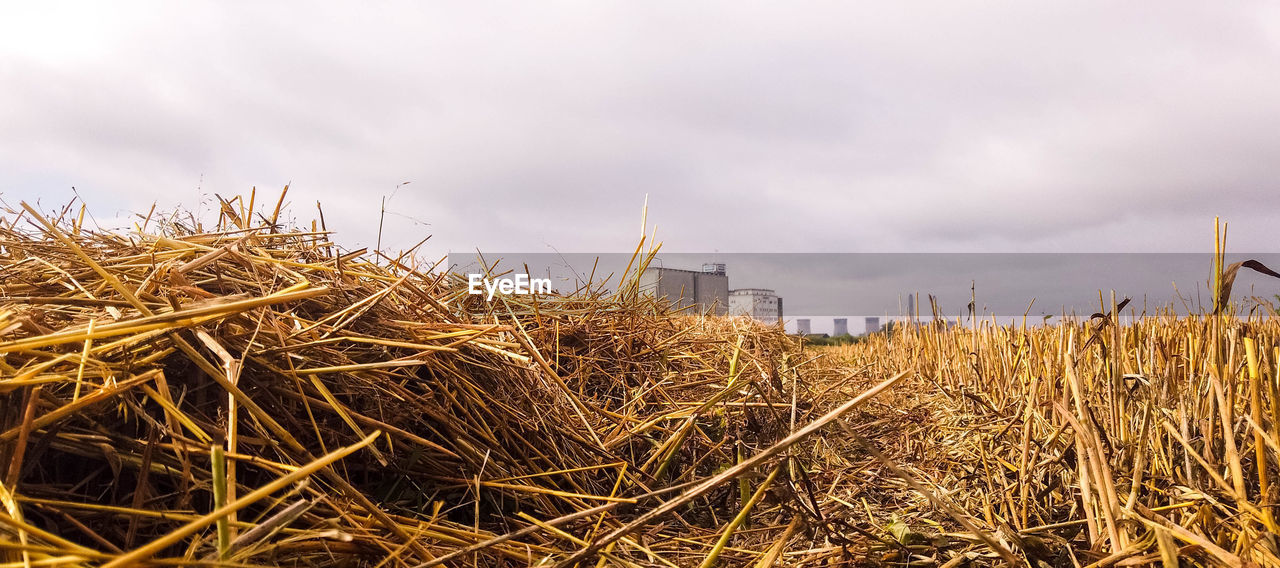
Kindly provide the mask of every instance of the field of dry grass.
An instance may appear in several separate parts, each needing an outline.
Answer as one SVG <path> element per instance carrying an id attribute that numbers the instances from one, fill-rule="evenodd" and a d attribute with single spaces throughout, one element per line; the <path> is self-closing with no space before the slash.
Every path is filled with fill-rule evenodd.
<path id="1" fill-rule="evenodd" d="M 1176 319 L 1145 319 L 1133 325 L 1114 326 L 1108 313 L 1084 322 L 1043 327 L 981 326 L 977 329 L 908 326 L 856 345 L 825 349 L 823 353 L 871 376 L 908 370 L 913 377 L 892 391 L 889 412 L 895 433 L 870 443 L 894 450 L 899 472 L 886 472 L 887 463 L 860 451 L 865 442 L 829 452 L 844 459 L 862 455 L 847 465 L 850 478 L 831 485 L 831 496 L 848 502 L 846 515 L 865 519 L 868 527 L 898 522 L 931 539 L 909 548 L 917 562 L 938 562 L 938 549 L 974 537 L 961 518 L 1028 562 L 1057 566 L 1192 562 L 1233 566 L 1278 564 L 1274 512 L 1277 495 L 1277 374 L 1280 328 L 1273 320 L 1242 321 L 1211 316 Z M 893 491 L 867 489 L 878 485 L 901 486 L 911 477 L 914 491 L 899 491 L 890 503 L 860 504 L 858 496 L 890 497 Z"/>
<path id="2" fill-rule="evenodd" d="M 304 230 L 279 226 L 279 211 L 256 211 L 230 199 L 214 228 L 172 217 L 140 219 L 135 233 L 95 233 L 73 209 L 49 216 L 29 207 L 6 212 L 0 224 L 0 556 L 3 566 L 276 565 L 389 566 L 943 566 L 1280 565 L 1273 514 L 1280 453 L 1280 323 L 1222 314 L 1116 324 L 1109 308 L 1087 320 L 1050 327 L 907 325 L 847 347 L 817 348 L 750 320 L 680 315 L 639 293 L 633 276 L 614 294 L 591 289 L 487 300 L 467 293 L 464 278 L 414 265 L 410 257 L 338 250 L 321 222 Z M 654 253 L 642 243 L 628 274 L 635 274 Z"/>

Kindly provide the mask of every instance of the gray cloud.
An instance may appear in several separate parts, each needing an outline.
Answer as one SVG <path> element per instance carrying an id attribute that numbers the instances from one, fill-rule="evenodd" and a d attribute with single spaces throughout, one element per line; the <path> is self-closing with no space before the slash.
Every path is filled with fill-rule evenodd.
<path id="1" fill-rule="evenodd" d="M 386 2 L 359 8 L 333 3 L 231 7 L 216 3 L 13 8 L 0 27 L 0 192 L 7 201 L 42 198 L 48 207 L 67 201 L 75 185 L 101 219 L 158 205 L 196 209 L 209 194 L 275 190 L 289 182 L 296 216 L 310 219 L 317 199 L 351 248 L 374 244 L 380 198 L 408 179 L 391 200 L 384 243 L 404 248 L 433 233 L 427 253 L 469 249 L 617 251 L 634 247 L 644 193 L 650 195 L 650 221 L 672 251 L 1200 251 L 1212 248 L 1212 215 L 1229 220 L 1235 249 L 1275 250 L 1270 232 L 1280 149 L 1280 12 L 1260 1 L 1214 7 L 1190 2 L 1165 4 L 1157 11 L 1108 3 L 810 3 L 802 7 L 755 3 L 432 5 Z"/>

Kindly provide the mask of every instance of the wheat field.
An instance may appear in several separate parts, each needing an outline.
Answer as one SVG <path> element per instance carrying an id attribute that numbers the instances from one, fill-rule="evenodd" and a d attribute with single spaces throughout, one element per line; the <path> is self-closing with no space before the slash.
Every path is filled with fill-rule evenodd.
<path id="1" fill-rule="evenodd" d="M 1226 266 L 1220 238 L 1212 276 L 1217 300 L 1209 314 L 1122 317 L 1124 302 L 1102 302 L 1097 315 L 1051 325 L 923 322 L 901 325 L 848 346 L 820 347 L 748 319 L 687 315 L 639 293 L 636 276 L 658 251 L 642 240 L 616 291 L 595 288 L 491 301 L 466 293 L 466 279 L 402 254 L 342 250 L 320 220 L 302 228 L 279 223 L 283 194 L 274 211 L 255 211 L 247 199 L 222 200 L 218 223 L 207 227 L 191 217 L 145 215 L 130 232 L 94 232 L 83 225 L 83 209 L 44 214 L 25 204 L 0 220 L 0 566 L 809 566 L 1083 566 L 1178 565 L 1280 566 L 1275 515 L 1280 435 L 1280 327 L 1263 306 L 1244 313 L 1229 293 L 1240 263 Z"/>

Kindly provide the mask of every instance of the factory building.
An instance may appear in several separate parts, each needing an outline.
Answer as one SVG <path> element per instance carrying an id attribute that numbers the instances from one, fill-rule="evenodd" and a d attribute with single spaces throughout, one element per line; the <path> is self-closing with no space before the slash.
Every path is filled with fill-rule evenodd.
<path id="1" fill-rule="evenodd" d="M 729 303 L 729 294 L 728 281 L 724 264 L 709 263 L 704 264 L 701 271 L 688 270 L 660 267 L 648 267 L 640 276 L 640 292 L 656 297 L 665 299 L 678 309 L 689 308 L 697 313 L 711 315 L 724 315 L 728 313 Z"/>
<path id="2" fill-rule="evenodd" d="M 748 316 L 766 324 L 775 324 L 783 319 L 783 301 L 774 290 L 749 288 L 747 289 L 736 289 L 729 292 L 728 314 L 735 316 Z"/>
<path id="3" fill-rule="evenodd" d="M 848 327 L 848 318 L 833 318 L 833 336 L 841 336 L 849 334 Z"/>

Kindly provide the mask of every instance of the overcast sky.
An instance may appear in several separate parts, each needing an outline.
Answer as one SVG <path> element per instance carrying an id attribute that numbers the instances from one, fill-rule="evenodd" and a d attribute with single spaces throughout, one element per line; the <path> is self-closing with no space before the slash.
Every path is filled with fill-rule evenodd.
<path id="1" fill-rule="evenodd" d="M 8 203 L 39 199 L 47 210 L 71 200 L 74 185 L 100 221 L 158 206 L 208 210 L 212 194 L 235 195 L 256 186 L 271 197 L 288 182 L 295 217 L 310 221 L 317 199 L 347 247 L 374 244 L 381 197 L 408 180 L 391 198 L 384 243 L 401 248 L 434 233 L 426 250 L 630 251 L 638 238 L 643 195 L 649 194 L 649 218 L 669 250 L 741 252 L 992 251 L 1212 251 L 1212 216 L 1231 222 L 1231 248 L 1280 251 L 1272 228 L 1280 199 L 1280 7 L 1262 2 L 1097 2 L 778 3 L 682 2 L 342 3 L 6 3 L 0 15 L 0 196 Z"/>

